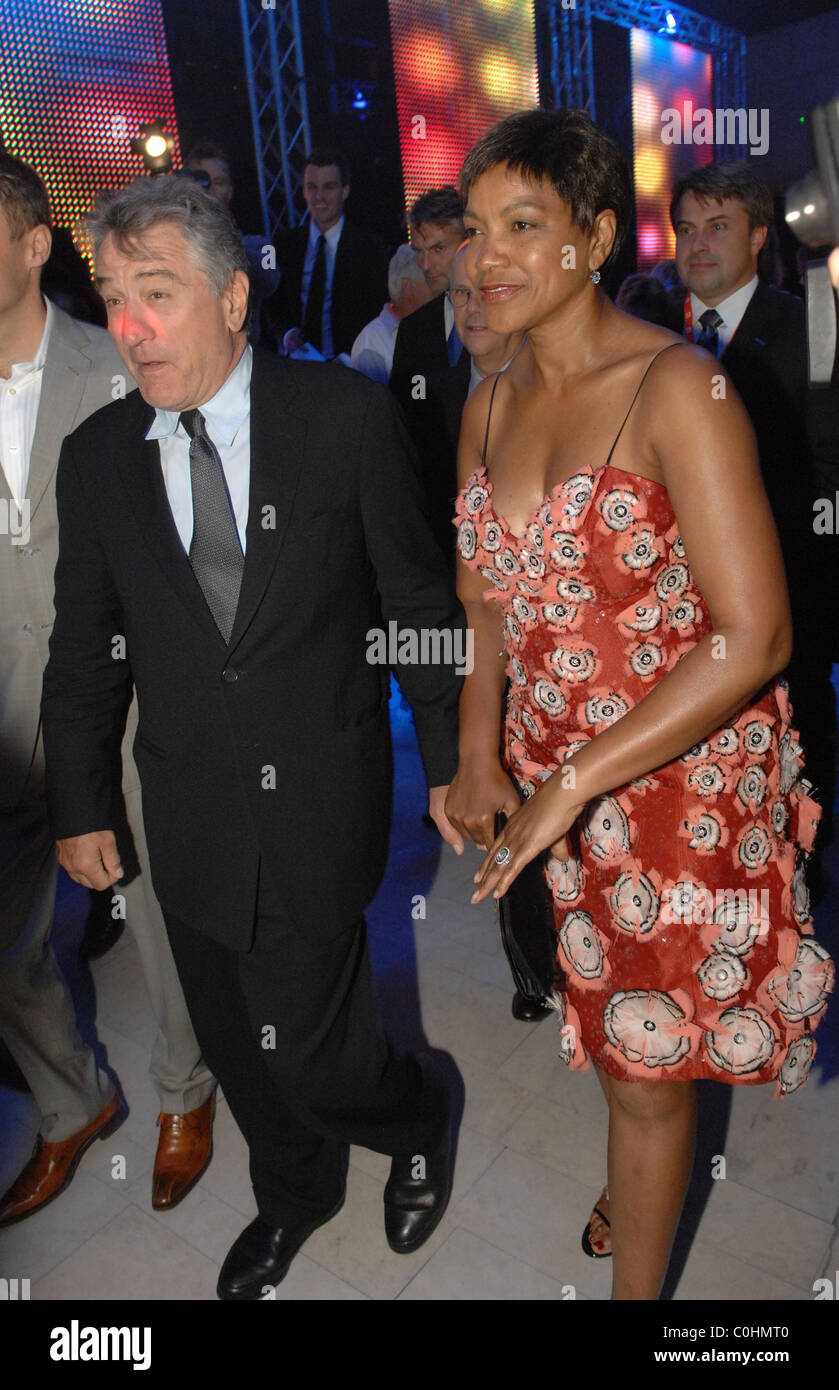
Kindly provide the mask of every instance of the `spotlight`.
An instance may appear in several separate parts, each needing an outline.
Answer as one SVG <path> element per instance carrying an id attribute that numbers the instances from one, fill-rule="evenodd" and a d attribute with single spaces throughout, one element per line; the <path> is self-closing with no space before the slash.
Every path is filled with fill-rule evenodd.
<path id="1" fill-rule="evenodd" d="M 677 22 L 672 12 L 668 10 L 666 13 L 665 18 L 666 31 L 671 34 L 675 33 L 677 30 Z"/>
<path id="2" fill-rule="evenodd" d="M 169 172 L 172 166 L 175 141 L 173 136 L 164 130 L 163 119 L 158 118 L 141 128 L 139 136 L 131 141 L 131 147 L 134 153 L 141 155 L 145 168 L 149 174 L 164 174 Z"/>

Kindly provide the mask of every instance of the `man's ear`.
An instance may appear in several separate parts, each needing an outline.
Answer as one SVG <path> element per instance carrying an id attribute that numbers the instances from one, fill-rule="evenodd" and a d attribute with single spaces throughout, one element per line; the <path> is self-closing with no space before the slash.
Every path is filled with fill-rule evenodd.
<path id="1" fill-rule="evenodd" d="M 49 258 L 52 244 L 52 236 L 50 228 L 44 224 L 39 224 L 28 231 L 30 256 L 30 268 L 41 268 Z"/>
<path id="2" fill-rule="evenodd" d="M 769 228 L 765 226 L 761 227 L 755 227 L 750 234 L 750 242 L 752 253 L 758 255 L 766 243 L 769 233 Z"/>
<path id="3" fill-rule="evenodd" d="M 233 331 L 239 331 L 243 328 L 247 314 L 250 283 L 248 275 L 243 270 L 235 270 L 222 295 L 227 309 L 228 325 Z"/>

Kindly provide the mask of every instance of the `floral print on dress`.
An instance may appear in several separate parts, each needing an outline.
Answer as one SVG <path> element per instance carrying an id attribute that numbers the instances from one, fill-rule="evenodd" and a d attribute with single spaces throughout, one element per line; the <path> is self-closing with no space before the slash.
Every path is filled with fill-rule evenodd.
<path id="1" fill-rule="evenodd" d="M 715 1078 L 735 1085 L 772 1081 L 784 1097 L 804 1083 L 815 1056 L 814 1032 L 833 983 L 833 963 L 813 937 L 805 870 L 821 809 L 807 777 L 784 680 L 775 680 L 747 701 L 743 709 L 671 761 L 587 804 L 567 837 L 569 858 L 547 857 L 546 874 L 553 900 L 562 988 L 553 1001 L 562 1025 L 561 1058 L 576 1070 L 593 1058 L 611 1075 L 623 1080 Z M 608 465 L 579 471 L 547 496 L 517 535 L 494 510 L 492 485 L 484 468 L 477 470 L 456 503 L 459 551 L 465 563 L 486 580 L 485 601 L 499 608 L 510 677 L 504 736 L 504 762 L 526 799 L 573 754 L 624 718 L 713 628 L 666 492 L 660 484 Z"/>

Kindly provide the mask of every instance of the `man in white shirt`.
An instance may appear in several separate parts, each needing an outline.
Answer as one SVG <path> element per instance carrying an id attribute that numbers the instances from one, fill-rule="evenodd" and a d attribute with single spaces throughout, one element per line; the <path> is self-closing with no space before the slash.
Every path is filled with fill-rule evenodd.
<path id="1" fill-rule="evenodd" d="M 453 309 L 455 325 L 459 336 L 471 358 L 469 396 L 486 377 L 504 370 L 523 342 L 524 334 L 520 332 L 502 334 L 489 328 L 483 303 L 472 281 L 465 272 L 465 246 L 456 255 L 451 271 L 451 281 L 448 297 Z"/>
<path id="2" fill-rule="evenodd" d="M 0 1227 L 33 1215 L 67 1187 L 86 1148 L 121 1122 L 120 1103 L 111 1080 L 78 1034 L 72 997 L 57 966 L 50 941 L 58 868 L 47 824 L 39 704 L 53 618 L 53 576 L 58 548 L 55 478 L 61 442 L 82 421 L 134 385 L 105 331 L 74 320 L 40 295 L 40 274 L 51 250 L 50 213 L 44 187 L 32 169 L 7 154 L 0 154 L 0 517 L 7 522 L 0 537 L 0 587 L 4 596 L 0 628 L 0 1034 L 25 1077 L 42 1117 L 34 1153 L 0 1200 Z M 210 1158 L 214 1080 L 202 1061 L 150 881 L 137 775 L 129 747 L 137 719 L 132 709 L 123 751 L 126 861 L 128 882 L 120 883 L 113 910 L 124 912 L 137 941 L 159 1029 L 150 1066 L 160 1101 L 160 1135 L 154 1173 L 153 1204 L 158 1210 L 173 1207 L 197 1180 Z"/>
<path id="3" fill-rule="evenodd" d="M 432 294 L 414 249 L 409 243 L 399 246 L 390 261 L 388 272 L 388 289 L 390 297 L 378 316 L 363 328 L 354 342 L 351 355 L 351 366 L 373 380 L 386 384 L 390 376 L 396 337 L 400 321 L 427 302 Z"/>

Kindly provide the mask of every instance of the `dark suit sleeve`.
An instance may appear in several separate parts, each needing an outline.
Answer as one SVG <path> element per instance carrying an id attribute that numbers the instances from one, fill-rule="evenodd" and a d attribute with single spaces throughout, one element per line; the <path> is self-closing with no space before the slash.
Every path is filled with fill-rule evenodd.
<path id="1" fill-rule="evenodd" d="M 63 444 L 55 485 L 59 519 L 59 552 L 55 575 L 55 623 L 50 641 L 50 654 L 44 677 L 42 712 L 49 816 L 52 833 L 56 839 L 112 828 L 120 782 L 120 745 L 132 689 L 130 668 L 124 652 L 125 634 L 121 606 L 97 530 L 95 509 L 80 480 L 71 438 Z"/>
<path id="2" fill-rule="evenodd" d="M 399 632 L 416 632 L 419 661 L 394 665 L 393 670 L 412 707 L 419 744 L 429 787 L 449 784 L 457 768 L 457 709 L 462 679 L 465 625 L 464 614 L 428 524 L 414 452 L 399 411 L 385 389 L 373 386 L 365 419 L 361 450 L 361 507 L 368 553 L 375 570 L 384 623 L 396 622 Z"/>

